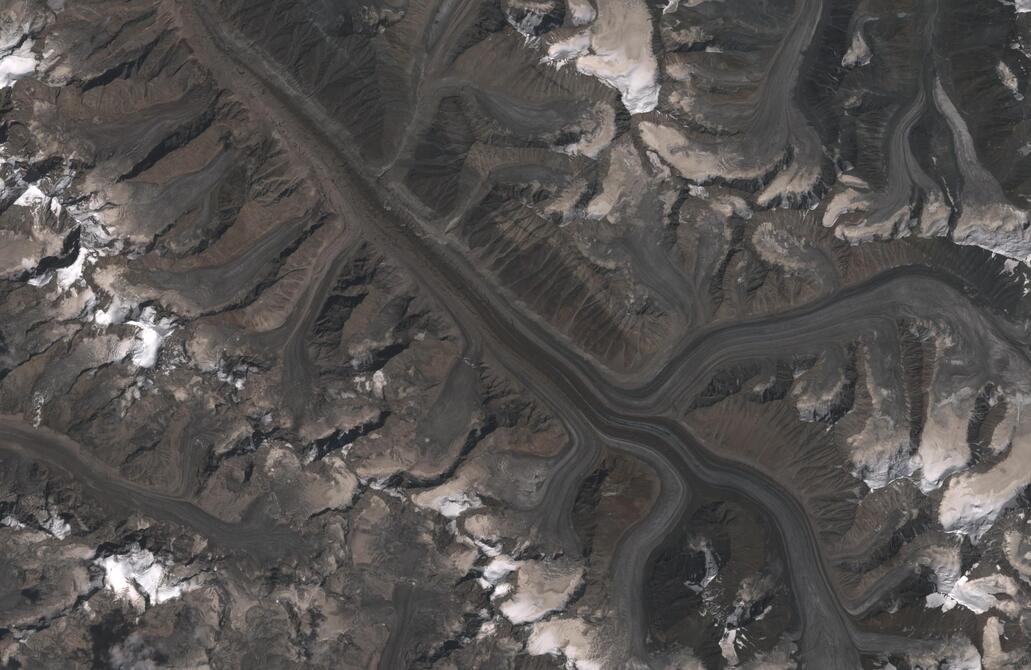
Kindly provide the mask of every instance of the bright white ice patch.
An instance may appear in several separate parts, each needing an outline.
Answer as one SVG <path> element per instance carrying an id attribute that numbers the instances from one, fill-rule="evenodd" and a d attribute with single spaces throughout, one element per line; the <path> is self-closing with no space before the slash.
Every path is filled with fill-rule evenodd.
<path id="1" fill-rule="evenodd" d="M 862 32 L 861 25 L 854 34 L 850 47 L 842 59 L 842 67 L 853 67 L 866 65 L 870 62 L 872 55 L 870 48 L 866 42 Z"/>
<path id="2" fill-rule="evenodd" d="M 372 376 L 372 383 L 373 393 L 378 396 L 382 397 L 388 380 L 382 370 L 376 370 Z"/>
<path id="3" fill-rule="evenodd" d="M 69 535 L 71 531 L 70 525 L 58 516 L 54 515 L 49 517 L 46 521 L 41 524 L 43 529 L 58 539 L 63 539 Z"/>
<path id="4" fill-rule="evenodd" d="M 94 320 L 97 325 L 104 326 L 123 323 L 134 306 L 134 305 L 119 296 L 115 295 L 107 309 L 97 311 L 94 316 Z"/>
<path id="5" fill-rule="evenodd" d="M 0 50 L 0 88 L 5 88 L 13 85 L 18 80 L 33 73 L 36 66 L 36 56 L 31 52 L 32 40 L 26 40 L 17 50 L 13 49 L 5 53 Z"/>
<path id="6" fill-rule="evenodd" d="M 57 283 L 59 289 L 63 291 L 67 290 L 79 280 L 82 276 L 84 267 L 86 262 L 89 258 L 89 252 L 84 248 L 80 248 L 78 253 L 74 262 L 67 267 L 61 268 L 56 271 Z"/>
<path id="7" fill-rule="evenodd" d="M 517 587 L 509 599 L 501 604 L 500 611 L 512 623 L 518 625 L 534 622 L 553 612 L 562 610 L 583 579 L 583 568 L 573 565 L 560 565 L 538 561 L 520 561 L 517 565 Z"/>
<path id="8" fill-rule="evenodd" d="M 735 647 L 738 631 L 736 628 L 726 628 L 719 642 L 721 653 L 723 657 L 729 666 L 736 666 L 738 662 L 738 655 Z"/>
<path id="9" fill-rule="evenodd" d="M 687 581 L 685 584 L 691 591 L 699 592 L 703 591 L 716 577 L 719 571 L 719 565 L 712 551 L 710 542 L 703 538 L 690 542 L 689 547 L 694 550 L 703 552 L 705 560 L 706 572 L 700 582 Z"/>
<path id="10" fill-rule="evenodd" d="M 1022 100 L 1024 96 L 1020 93 L 1019 86 L 1019 81 L 1013 72 L 1003 61 L 997 62 L 996 71 L 1001 81 L 1017 100 Z"/>
<path id="11" fill-rule="evenodd" d="M 105 587 L 140 609 L 172 600 L 191 588 L 183 582 L 175 582 L 168 576 L 166 567 L 150 551 L 135 547 L 130 553 L 106 557 L 96 562 L 105 570 Z"/>
<path id="12" fill-rule="evenodd" d="M 595 77 L 607 85 L 619 91 L 624 105 L 631 114 L 645 113 L 654 110 L 658 103 L 659 89 L 657 82 L 657 68 L 653 57 L 635 61 L 631 59 L 621 50 L 597 50 L 594 54 L 584 55 L 577 59 L 576 64 L 577 70 L 583 74 Z"/>
<path id="13" fill-rule="evenodd" d="M 378 370 L 369 377 L 363 375 L 359 375 L 354 378 L 355 387 L 360 391 L 373 394 L 378 397 L 383 397 L 384 390 L 387 384 L 387 376 L 380 370 Z"/>
<path id="14" fill-rule="evenodd" d="M 1009 614 L 1019 613 L 1020 607 L 1011 599 L 1018 593 L 1018 587 L 1012 578 L 1005 575 L 991 575 L 971 580 L 965 575 L 958 579 L 947 593 L 938 592 L 926 595 L 926 606 L 930 608 L 939 608 L 943 611 L 949 611 L 957 604 L 976 614 L 982 614 L 992 609 L 998 609 Z M 997 598 L 996 595 L 1005 595 L 1004 599 Z"/>
<path id="15" fill-rule="evenodd" d="M 585 623 L 574 619 L 553 619 L 536 624 L 527 642 L 527 653 L 533 656 L 547 655 L 556 656 L 564 656 L 566 660 L 566 667 L 572 670 L 600 670 L 604 666 L 594 653 L 592 637 Z"/>
<path id="16" fill-rule="evenodd" d="M 442 515 L 449 519 L 453 519 L 457 518 L 465 512 L 482 506 L 480 499 L 474 493 L 471 497 L 463 492 L 458 494 L 444 497 L 437 501 L 438 509 Z"/>
<path id="17" fill-rule="evenodd" d="M 507 577 L 510 573 L 518 568 L 518 564 L 506 556 L 498 556 L 491 561 L 484 570 L 480 583 L 485 589 L 495 585 L 499 582 Z"/>
<path id="18" fill-rule="evenodd" d="M 573 25 L 580 26 L 589 24 L 595 19 L 596 13 L 593 6 L 586 0 L 567 0 L 567 4 L 571 21 Z"/>
<path id="19" fill-rule="evenodd" d="M 605 84 L 619 91 L 623 104 L 632 115 L 649 112 L 657 107 L 659 96 L 658 69 L 657 59 L 651 49 L 652 28 L 651 19 L 646 6 L 638 0 L 599 0 L 597 18 L 584 32 L 552 45 L 544 61 L 560 66 L 575 58 L 575 67 L 580 73 L 597 78 Z M 588 14 L 582 11 L 579 18 L 586 22 Z"/>
<path id="20" fill-rule="evenodd" d="M 447 484 L 412 496 L 412 500 L 417 506 L 434 510 L 446 518 L 453 520 L 458 518 L 468 511 L 482 507 L 482 501 L 475 493 L 462 490 L 457 482 Z"/>
<path id="21" fill-rule="evenodd" d="M 132 362 L 138 367 L 147 368 L 153 367 L 157 361 L 161 346 L 165 338 L 175 330 L 173 320 L 169 318 L 156 319 L 156 310 L 152 307 L 148 307 L 143 310 L 138 321 L 128 321 L 127 324 L 139 328 L 131 349 Z"/>
<path id="22" fill-rule="evenodd" d="M 11 515 L 5 515 L 0 521 L 0 526 L 8 527 L 19 530 L 26 528 L 25 524 L 21 523 L 18 519 Z"/>
<path id="23" fill-rule="evenodd" d="M 15 200 L 14 205 L 24 207 L 31 207 L 40 205 L 47 200 L 47 196 L 34 184 L 28 186 L 24 192 Z"/>

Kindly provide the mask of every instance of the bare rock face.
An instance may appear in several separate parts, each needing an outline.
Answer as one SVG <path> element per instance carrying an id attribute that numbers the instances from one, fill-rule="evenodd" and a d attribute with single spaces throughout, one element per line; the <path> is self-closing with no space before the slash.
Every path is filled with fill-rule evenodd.
<path id="1" fill-rule="evenodd" d="M 754 669 L 1011 669 L 1031 667 L 1031 218 L 1031 140 L 1028 136 L 1031 4 L 993 0 L 890 1 L 748 0 L 369 0 L 8 0 L 0 6 L 0 558 L 0 664 L 3 668 Z"/>

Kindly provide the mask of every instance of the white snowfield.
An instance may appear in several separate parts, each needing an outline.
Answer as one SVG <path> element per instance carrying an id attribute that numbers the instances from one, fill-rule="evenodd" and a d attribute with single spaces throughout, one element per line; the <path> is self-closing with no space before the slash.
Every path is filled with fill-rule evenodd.
<path id="1" fill-rule="evenodd" d="M 0 19 L 0 89 L 10 87 L 17 81 L 34 73 L 39 59 L 32 50 L 34 42 L 31 36 L 33 28 L 35 10 L 16 6 L 9 9 L 3 5 L 4 11 Z"/>
<path id="2" fill-rule="evenodd" d="M 142 368 L 150 368 L 156 364 L 161 346 L 165 338 L 175 330 L 174 321 L 169 318 L 157 318 L 156 310 L 152 307 L 147 307 L 142 311 L 139 320 L 127 321 L 127 324 L 139 328 L 132 346 L 131 355 L 133 364 Z"/>
<path id="3" fill-rule="evenodd" d="M 47 196 L 34 184 L 30 184 L 13 203 L 15 206 L 26 207 L 32 207 L 40 205 L 47 200 Z"/>
<path id="4" fill-rule="evenodd" d="M 535 625 L 527 643 L 527 652 L 531 655 L 538 656 L 543 655 L 564 656 L 567 662 L 567 667 L 576 670 L 600 670 L 605 666 L 597 655 L 590 631 L 584 622 L 576 619 L 551 619 Z"/>
<path id="5" fill-rule="evenodd" d="M 981 614 L 993 610 L 1012 616 L 1018 616 L 1026 604 L 1018 600 L 1020 590 L 1016 581 L 1008 575 L 995 573 L 983 574 L 977 578 L 969 575 L 976 571 L 980 564 L 975 563 L 967 573 L 960 575 L 960 560 L 958 551 L 954 551 L 937 558 L 937 565 L 933 566 L 937 581 L 937 591 L 926 596 L 925 603 L 927 607 L 949 611 L 958 605 L 976 614 Z"/>
<path id="6" fill-rule="evenodd" d="M 584 31 L 550 46 L 544 60 L 560 67 L 571 60 L 579 72 L 596 78 L 619 92 L 624 105 L 631 114 L 647 113 L 655 109 L 659 100 L 658 62 L 651 48 L 652 29 L 651 19 L 645 4 L 639 0 L 599 0 L 596 16 L 585 10 L 581 2 L 569 2 L 569 9 L 577 25 L 586 25 Z"/>
<path id="7" fill-rule="evenodd" d="M 6 88 L 12 86 L 16 81 L 34 73 L 37 63 L 36 55 L 31 51 L 33 41 L 25 40 L 20 47 L 9 46 L 5 48 L 0 46 L 0 88 Z"/>
<path id="8" fill-rule="evenodd" d="M 100 559 L 96 562 L 105 570 L 104 586 L 119 597 L 128 601 L 138 609 L 144 609 L 179 597 L 196 586 L 187 580 L 176 580 L 169 575 L 168 566 L 162 563 L 153 553 L 136 545 L 128 554 L 114 555 Z"/>
<path id="9" fill-rule="evenodd" d="M 110 304 L 106 309 L 95 311 L 94 320 L 97 325 L 104 326 L 119 324 L 123 323 L 135 305 L 119 296 L 114 295 Z"/>

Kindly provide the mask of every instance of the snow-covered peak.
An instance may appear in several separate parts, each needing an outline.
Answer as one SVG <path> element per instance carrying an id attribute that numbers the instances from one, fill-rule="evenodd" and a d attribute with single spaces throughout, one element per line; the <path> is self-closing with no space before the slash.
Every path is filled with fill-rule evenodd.
<path id="1" fill-rule="evenodd" d="M 32 207 L 40 205 L 47 200 L 47 196 L 41 191 L 37 185 L 31 184 L 25 189 L 19 197 L 15 200 L 14 205 L 22 207 Z"/>
<path id="2" fill-rule="evenodd" d="M 157 361 L 161 346 L 165 338 L 175 330 L 175 321 L 170 318 L 158 318 L 156 310 L 152 307 L 147 307 L 142 311 L 139 320 L 125 322 L 129 325 L 135 326 L 138 330 L 131 351 L 133 365 L 144 368 L 153 367 Z"/>
<path id="3" fill-rule="evenodd" d="M 0 89 L 12 86 L 16 81 L 34 73 L 38 59 L 31 50 L 33 42 L 29 40 L 25 40 L 20 47 L 4 49 L 0 47 Z"/>
<path id="4" fill-rule="evenodd" d="M 169 601 L 192 589 L 192 585 L 184 580 L 176 580 L 169 575 L 168 565 L 164 564 L 149 550 L 134 546 L 129 553 L 109 556 L 98 560 L 97 564 L 105 570 L 104 586 L 139 609 Z"/>

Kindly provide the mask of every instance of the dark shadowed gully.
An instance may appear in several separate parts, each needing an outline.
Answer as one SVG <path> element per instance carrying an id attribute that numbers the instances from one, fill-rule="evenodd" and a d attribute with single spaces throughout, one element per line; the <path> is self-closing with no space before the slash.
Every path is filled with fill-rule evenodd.
<path id="1" fill-rule="evenodd" d="M 0 587 L 0 668 L 713 669 L 1015 670 L 1031 666 L 1031 112 L 1031 2 L 1015 0 L 8 0 L 0 5 Z"/>

